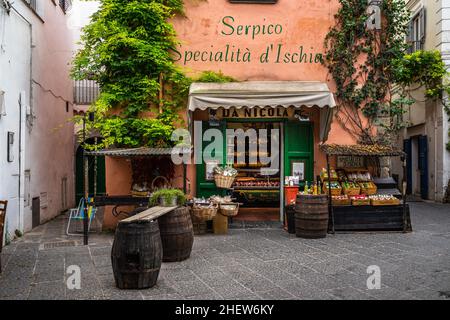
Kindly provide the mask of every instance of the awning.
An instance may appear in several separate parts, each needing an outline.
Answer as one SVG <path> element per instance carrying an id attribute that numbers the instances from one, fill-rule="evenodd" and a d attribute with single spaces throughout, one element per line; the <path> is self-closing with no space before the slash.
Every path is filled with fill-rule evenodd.
<path id="1" fill-rule="evenodd" d="M 100 156 L 123 157 L 134 157 L 171 156 L 172 153 L 191 153 L 192 149 L 191 147 L 187 147 L 169 148 L 158 148 L 141 147 L 137 148 L 117 148 L 105 149 L 93 151 L 86 151 L 84 155 L 93 156 Z"/>
<path id="2" fill-rule="evenodd" d="M 320 137 L 321 141 L 325 141 L 328 134 L 332 117 L 332 108 L 336 105 L 334 98 L 326 83 L 314 81 L 248 81 L 244 82 L 212 83 L 194 83 L 190 85 L 189 102 L 189 111 L 223 108 L 227 109 L 232 107 L 237 108 L 271 107 L 274 108 L 281 106 L 286 108 L 291 106 L 299 108 L 304 106 L 309 107 L 317 106 L 321 108 L 320 117 Z"/>

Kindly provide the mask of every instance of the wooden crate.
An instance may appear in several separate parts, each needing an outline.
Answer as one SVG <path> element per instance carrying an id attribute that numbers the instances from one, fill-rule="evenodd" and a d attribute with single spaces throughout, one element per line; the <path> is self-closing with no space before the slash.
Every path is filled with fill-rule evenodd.
<path id="1" fill-rule="evenodd" d="M 349 196 L 355 195 L 359 195 L 360 193 L 361 188 L 359 187 L 355 187 L 357 188 L 343 188 L 342 190 L 344 195 L 345 194 Z"/>
<path id="2" fill-rule="evenodd" d="M 342 188 L 340 187 L 338 188 L 332 188 L 331 190 L 331 194 L 332 196 L 336 196 L 341 195 L 342 191 Z M 323 193 L 327 195 L 329 194 L 327 186 L 327 182 L 326 181 L 323 185 Z"/>
<path id="3" fill-rule="evenodd" d="M 352 205 L 355 206 L 361 206 L 370 205 L 370 199 L 352 199 L 351 202 Z"/>
<path id="4" fill-rule="evenodd" d="M 348 199 L 332 199 L 332 205 L 339 206 L 351 205 L 351 201 L 350 198 L 346 198 Z"/>
<path id="5" fill-rule="evenodd" d="M 376 185 L 372 182 L 370 182 L 370 186 L 368 188 L 364 187 L 363 183 L 359 183 L 359 184 L 361 188 L 360 193 L 362 194 L 369 195 L 373 195 L 377 193 L 377 189 Z"/>
<path id="6" fill-rule="evenodd" d="M 400 200 L 396 198 L 388 200 L 377 200 L 371 199 L 371 205 L 374 206 L 387 206 L 398 205 L 400 204 Z"/>

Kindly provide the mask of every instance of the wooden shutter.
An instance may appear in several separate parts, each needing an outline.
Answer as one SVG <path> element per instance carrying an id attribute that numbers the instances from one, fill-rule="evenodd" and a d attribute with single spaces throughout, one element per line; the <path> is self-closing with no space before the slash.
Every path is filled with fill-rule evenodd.
<path id="1" fill-rule="evenodd" d="M 423 45 L 425 41 L 426 31 L 426 11 L 424 6 L 420 11 L 419 14 L 419 39 L 418 39 L 421 43 Z"/>

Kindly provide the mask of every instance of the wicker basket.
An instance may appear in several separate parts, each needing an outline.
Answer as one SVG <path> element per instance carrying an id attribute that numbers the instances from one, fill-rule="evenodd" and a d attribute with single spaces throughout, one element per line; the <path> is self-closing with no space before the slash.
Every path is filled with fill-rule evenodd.
<path id="1" fill-rule="evenodd" d="M 148 191 L 138 191 L 132 190 L 131 193 L 132 197 L 148 197 L 149 193 Z"/>
<path id="2" fill-rule="evenodd" d="M 215 183 L 218 188 L 223 188 L 230 189 L 235 179 L 235 176 L 224 176 L 219 174 L 215 174 L 217 175 L 214 175 Z"/>
<path id="3" fill-rule="evenodd" d="M 232 217 L 236 216 L 238 214 L 239 210 L 239 203 L 219 203 L 219 213 L 225 216 Z"/>
<path id="4" fill-rule="evenodd" d="M 342 188 L 340 187 L 338 188 L 331 188 L 331 194 L 332 196 L 336 196 L 341 195 Z M 327 186 L 328 183 L 326 181 L 323 185 L 323 193 L 327 195 L 329 194 Z"/>
<path id="5" fill-rule="evenodd" d="M 212 206 L 203 206 L 194 204 L 191 210 L 192 210 L 192 218 L 193 222 L 199 222 L 211 220 L 213 219 L 217 212 L 217 207 L 216 205 Z"/>

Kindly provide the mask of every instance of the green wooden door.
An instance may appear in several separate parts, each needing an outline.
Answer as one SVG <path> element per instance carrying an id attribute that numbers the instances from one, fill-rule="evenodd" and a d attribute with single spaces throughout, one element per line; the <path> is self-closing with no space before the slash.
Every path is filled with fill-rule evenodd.
<path id="1" fill-rule="evenodd" d="M 310 122 L 286 121 L 284 129 L 284 176 L 291 176 L 293 164 L 304 162 L 304 174 L 305 180 L 310 182 L 314 179 L 313 164 L 314 155 L 313 154 L 313 128 Z M 301 187 L 305 184 L 303 181 L 299 183 Z"/>
<path id="2" fill-rule="evenodd" d="M 197 184 L 196 182 L 197 190 L 197 197 L 204 197 L 206 198 L 212 195 L 224 195 L 226 190 L 217 188 L 214 181 L 211 177 L 207 177 L 207 165 L 204 161 L 203 152 L 206 147 L 211 144 L 211 141 L 204 141 L 201 138 L 201 151 L 200 155 L 203 163 L 196 165 L 197 179 Z M 226 155 L 225 152 L 226 141 L 225 140 L 225 132 L 226 124 L 224 121 L 220 122 L 217 126 L 210 126 L 209 121 L 202 121 L 202 136 L 207 129 L 216 129 L 220 131 L 222 135 L 223 139 L 223 143 L 221 149 L 215 149 L 212 155 L 215 157 L 217 151 L 217 156 L 220 160 L 220 164 L 224 164 Z M 196 142 L 200 140 L 196 138 Z"/>
<path id="3" fill-rule="evenodd" d="M 80 199 L 84 196 L 84 184 L 83 161 L 83 152 L 81 147 L 78 147 L 76 154 L 76 203 L 78 204 Z M 106 194 L 105 168 L 105 157 L 97 157 L 97 195 L 102 195 Z M 89 195 L 93 195 L 94 187 L 94 167 L 95 169 L 94 162 L 95 161 L 93 156 L 88 156 L 89 170 L 88 169 L 89 174 L 88 176 L 89 182 Z"/>

